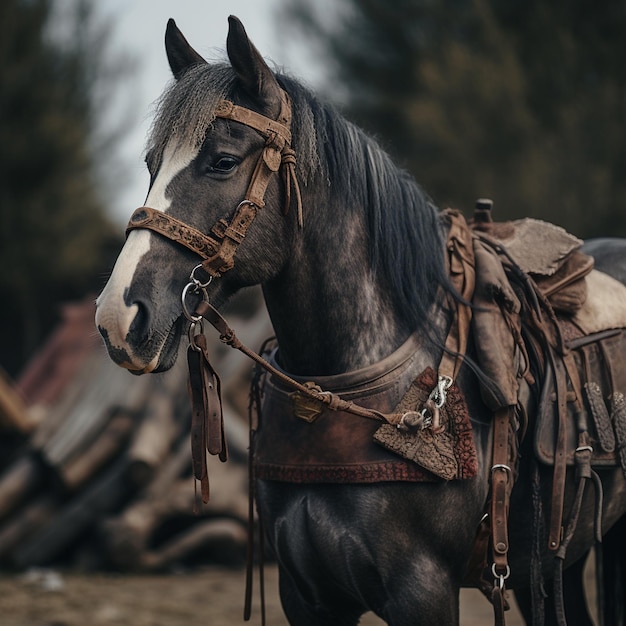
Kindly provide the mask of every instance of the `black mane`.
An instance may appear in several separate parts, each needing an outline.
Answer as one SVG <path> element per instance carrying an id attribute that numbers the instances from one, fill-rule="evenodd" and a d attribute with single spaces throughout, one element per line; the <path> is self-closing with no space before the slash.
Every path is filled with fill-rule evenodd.
<path id="1" fill-rule="evenodd" d="M 399 313 L 411 329 L 420 329 L 427 322 L 432 305 L 440 288 L 450 289 L 444 259 L 444 227 L 437 208 L 411 175 L 397 166 L 375 140 L 342 116 L 331 106 L 321 102 L 297 81 L 281 75 L 278 80 L 291 97 L 294 107 L 293 134 L 301 175 L 311 177 L 314 171 L 338 196 L 343 205 L 356 204 L 365 207 L 370 247 L 369 253 L 372 267 L 389 286 Z M 313 138 L 316 145 L 313 151 L 311 145 Z"/>

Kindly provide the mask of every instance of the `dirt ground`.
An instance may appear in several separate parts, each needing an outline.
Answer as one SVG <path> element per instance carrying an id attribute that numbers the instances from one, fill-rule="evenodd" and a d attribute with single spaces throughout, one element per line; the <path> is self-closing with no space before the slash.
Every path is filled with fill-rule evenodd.
<path id="1" fill-rule="evenodd" d="M 0 574 L 0 625 L 5 626 L 233 626 L 240 624 L 261 625 L 261 618 L 258 599 L 258 584 L 255 590 L 255 604 L 250 622 L 243 622 L 243 603 L 246 572 L 238 569 L 210 568 L 196 572 L 157 576 L 82 575 L 42 570 L 36 570 L 17 575 Z M 487 626 L 494 622 L 490 605 L 477 590 L 463 590 L 461 601 L 461 626 Z M 266 572 L 267 626 L 287 626 L 278 598 L 276 567 L 268 566 Z M 507 626 L 522 626 L 523 622 L 514 608 L 507 615 Z M 361 621 L 361 626 L 380 626 L 385 623 L 369 613 Z"/>

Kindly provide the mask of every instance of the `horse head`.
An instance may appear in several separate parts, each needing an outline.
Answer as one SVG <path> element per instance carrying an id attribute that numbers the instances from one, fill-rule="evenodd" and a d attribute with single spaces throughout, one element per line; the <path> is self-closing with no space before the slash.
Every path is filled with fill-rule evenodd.
<path id="1" fill-rule="evenodd" d="M 290 184 L 276 174 L 290 167 L 284 162 L 294 155 L 289 145 L 289 102 L 274 75 L 250 40 L 238 19 L 230 17 L 227 46 L 230 65 L 208 64 L 190 45 L 171 19 L 164 36 L 167 55 L 175 81 L 160 101 L 145 157 L 151 178 L 144 209 L 136 211 L 129 224 L 128 237 L 108 281 L 97 301 L 96 322 L 112 360 L 136 374 L 166 370 L 174 364 L 185 325 L 180 296 L 194 267 L 204 260 L 197 255 L 214 258 L 205 264 L 202 282 L 207 283 L 206 294 L 217 307 L 241 287 L 262 283 L 278 273 L 288 257 L 289 230 L 295 228 L 294 212 L 285 213 Z M 153 227 L 142 225 L 148 213 L 167 224 L 170 231 L 185 231 L 182 239 L 188 242 L 191 234 L 202 238 L 204 233 L 222 233 L 202 240 L 195 249 Z M 243 199 L 255 222 L 247 224 L 242 237 L 233 221 L 238 219 Z M 230 261 L 223 261 L 222 240 L 230 244 Z"/>

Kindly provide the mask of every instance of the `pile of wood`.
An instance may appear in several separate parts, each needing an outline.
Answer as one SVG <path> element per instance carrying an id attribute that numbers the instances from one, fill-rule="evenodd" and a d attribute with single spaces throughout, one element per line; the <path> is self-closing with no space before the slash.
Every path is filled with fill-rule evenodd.
<path id="1" fill-rule="evenodd" d="M 184 358 L 168 373 L 135 377 L 111 363 L 93 328 L 93 305 L 91 301 L 66 308 L 63 322 L 13 387 L 2 379 L 0 389 L 0 568 L 23 568 L 61 564 L 89 569 L 110 568 L 125 571 L 161 571 L 175 566 L 214 561 L 236 563 L 244 559 L 247 518 L 247 463 L 248 431 L 245 413 L 251 365 L 243 356 L 221 344 L 215 334 L 207 331 L 214 367 L 222 375 L 225 421 L 230 457 L 226 464 L 210 458 L 211 501 L 204 506 L 197 497 L 192 479 L 189 434 L 190 417 Z M 257 307 L 255 315 L 233 317 L 233 325 L 244 342 L 255 347 L 272 331 L 263 308 Z"/>

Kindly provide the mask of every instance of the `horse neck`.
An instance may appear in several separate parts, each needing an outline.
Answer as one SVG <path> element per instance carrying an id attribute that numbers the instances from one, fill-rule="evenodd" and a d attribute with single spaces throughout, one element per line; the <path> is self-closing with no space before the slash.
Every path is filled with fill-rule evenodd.
<path id="1" fill-rule="evenodd" d="M 304 229 L 297 235 L 289 262 L 278 278 L 264 286 L 265 299 L 279 344 L 282 367 L 295 374 L 314 375 L 329 375 L 358 369 L 379 361 L 391 353 L 407 339 L 410 333 L 394 310 L 391 297 L 369 265 L 366 230 L 362 212 L 358 208 L 334 206 L 331 200 L 314 205 L 307 203 Z"/>

